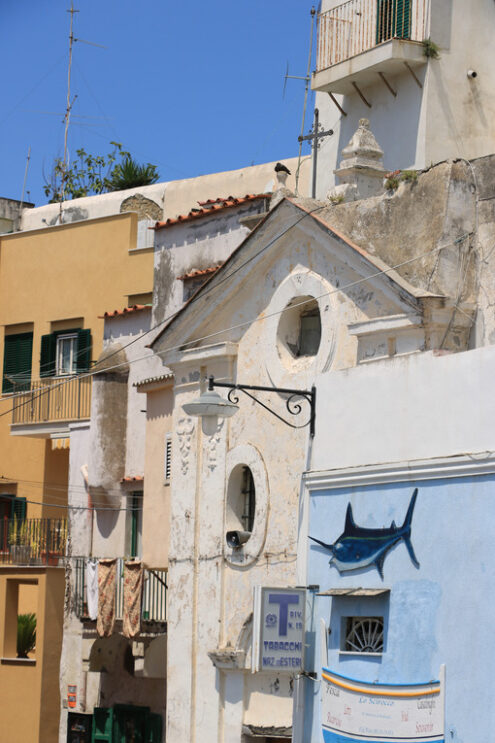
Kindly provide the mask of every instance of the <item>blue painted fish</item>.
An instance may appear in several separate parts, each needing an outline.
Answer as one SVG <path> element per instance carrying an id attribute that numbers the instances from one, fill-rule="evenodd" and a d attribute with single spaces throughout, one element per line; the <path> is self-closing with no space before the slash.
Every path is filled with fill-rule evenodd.
<path id="1" fill-rule="evenodd" d="M 350 502 L 347 507 L 344 531 L 334 544 L 327 544 L 313 537 L 311 539 L 332 553 L 330 564 L 334 564 L 341 573 L 366 567 L 375 564 L 383 580 L 383 566 L 386 555 L 399 541 L 403 540 L 414 565 L 419 569 L 419 563 L 415 555 L 411 540 L 411 524 L 418 491 L 417 487 L 412 495 L 403 525 L 399 528 L 393 520 L 389 528 L 374 529 L 356 526 Z"/>

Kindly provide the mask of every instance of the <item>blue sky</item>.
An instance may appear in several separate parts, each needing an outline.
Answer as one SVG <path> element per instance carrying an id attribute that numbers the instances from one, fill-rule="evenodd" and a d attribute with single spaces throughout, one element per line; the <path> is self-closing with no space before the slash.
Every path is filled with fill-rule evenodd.
<path id="1" fill-rule="evenodd" d="M 158 165 L 161 180 L 178 179 L 297 155 L 304 96 L 304 82 L 290 79 L 282 96 L 287 63 L 290 75 L 306 74 L 312 3 L 307 0 L 258 0 L 174 2 L 167 0 L 75 0 L 75 37 L 106 46 L 105 50 L 77 41 L 74 46 L 71 91 L 76 97 L 69 137 L 70 153 L 81 147 L 94 154 L 108 154 L 111 140 L 119 141 L 140 161 Z M 45 204 L 43 171 L 49 174 L 54 157 L 63 155 L 63 116 L 66 100 L 70 0 L 0 0 L 0 48 L 2 52 L 2 104 L 0 108 L 0 196 L 20 199 L 29 145 L 31 151 L 25 199 Z M 305 131 L 311 126 L 313 98 L 310 94 Z"/>

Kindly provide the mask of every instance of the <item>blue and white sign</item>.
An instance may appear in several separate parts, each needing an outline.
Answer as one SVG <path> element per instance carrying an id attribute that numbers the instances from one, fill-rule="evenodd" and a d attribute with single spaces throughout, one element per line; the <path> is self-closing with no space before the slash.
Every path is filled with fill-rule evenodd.
<path id="1" fill-rule="evenodd" d="M 305 605 L 305 590 L 292 588 L 273 588 L 256 586 L 254 592 L 253 649 L 252 672 L 264 671 L 282 673 L 297 673 L 303 671 L 304 649 Z"/>
<path id="2" fill-rule="evenodd" d="M 413 743 L 444 743 L 444 704 L 445 666 L 441 667 L 440 681 L 431 681 L 421 684 L 381 684 L 358 681 L 336 673 L 324 667 L 322 671 L 321 696 L 322 731 L 324 743 L 352 743 L 356 741 L 363 743 Z"/>

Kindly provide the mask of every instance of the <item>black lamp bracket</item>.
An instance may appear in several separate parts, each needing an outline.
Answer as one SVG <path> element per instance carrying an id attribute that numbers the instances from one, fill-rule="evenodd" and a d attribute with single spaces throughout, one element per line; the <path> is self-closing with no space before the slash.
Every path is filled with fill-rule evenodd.
<path id="1" fill-rule="evenodd" d="M 238 391 L 242 392 L 278 419 L 293 429 L 303 428 L 309 425 L 310 431 L 310 436 L 314 437 L 315 431 L 316 401 L 316 387 L 312 386 L 311 390 L 302 390 L 254 385 L 246 385 L 227 382 L 219 382 L 215 381 L 214 376 L 210 375 L 208 379 L 208 390 L 211 391 L 215 388 L 225 388 L 229 389 L 227 397 L 229 401 L 235 404 L 239 403 Z M 274 411 L 263 402 L 250 392 L 252 391 L 275 392 L 288 396 L 285 402 L 287 410 L 291 415 L 296 416 L 302 412 L 303 408 L 300 402 L 304 401 L 308 403 L 310 410 L 310 415 L 308 420 L 304 423 L 300 425 L 294 424 Z"/>

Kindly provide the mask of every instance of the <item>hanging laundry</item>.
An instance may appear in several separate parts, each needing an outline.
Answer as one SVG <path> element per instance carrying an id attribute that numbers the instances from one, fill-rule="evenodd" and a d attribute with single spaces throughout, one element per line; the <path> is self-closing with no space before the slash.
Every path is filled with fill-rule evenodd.
<path id="1" fill-rule="evenodd" d="M 100 559 L 98 565 L 98 605 L 97 632 L 98 636 L 102 637 L 111 636 L 114 630 L 115 618 L 115 600 L 116 578 L 116 569 L 117 561 L 114 557 L 113 559 Z"/>
<path id="2" fill-rule="evenodd" d="M 90 619 L 96 620 L 98 615 L 98 561 L 89 559 L 86 563 L 86 582 L 87 604 L 87 612 Z"/>
<path id="3" fill-rule="evenodd" d="M 141 609 L 141 605 L 143 585 L 143 566 L 141 561 L 125 561 L 124 566 L 123 610 L 123 635 L 127 638 L 134 638 L 140 633 Z"/>

